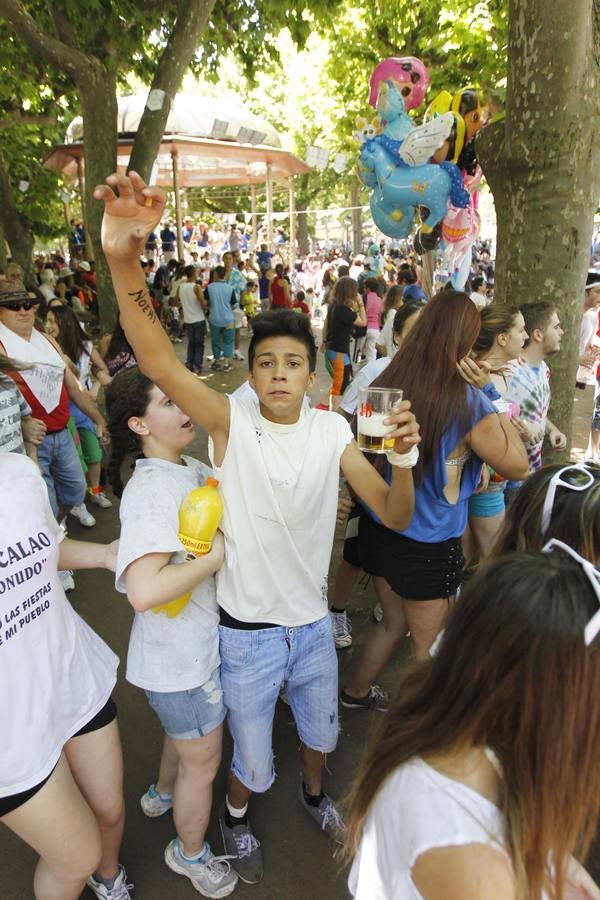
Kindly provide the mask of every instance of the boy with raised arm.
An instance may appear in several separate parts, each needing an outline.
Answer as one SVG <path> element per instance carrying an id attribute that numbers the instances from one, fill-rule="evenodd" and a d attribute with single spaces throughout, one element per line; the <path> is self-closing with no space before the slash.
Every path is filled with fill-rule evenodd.
<path id="1" fill-rule="evenodd" d="M 335 526 L 339 468 L 362 501 L 390 528 L 404 530 L 412 517 L 414 498 L 411 468 L 417 460 L 418 427 L 406 401 L 387 420 L 395 439 L 391 483 L 387 484 L 359 451 L 346 420 L 324 411 L 303 409 L 304 394 L 315 382 L 316 347 L 308 318 L 288 310 L 257 316 L 249 349 L 249 380 L 258 398 L 239 399 L 213 391 L 180 363 L 152 308 L 138 262 L 146 235 L 161 218 L 166 195 L 158 188 L 149 188 L 135 172 L 127 176 L 112 175 L 93 194 L 106 203 L 101 236 L 120 307 L 121 321 L 142 370 L 174 402 L 209 433 L 209 452 L 224 500 L 225 563 L 217 578 L 217 596 L 221 614 L 220 643 L 222 685 L 234 747 L 226 800 L 219 817 L 225 849 L 241 879 L 250 884 L 262 878 L 262 854 L 246 813 L 252 792 L 266 792 L 273 782 L 272 724 L 279 691 L 284 684 L 302 744 L 303 780 L 299 788 L 299 801 L 324 832 L 337 839 L 344 828 L 333 802 L 321 789 L 325 758 L 337 743 L 337 662 L 327 604 L 327 578 Z"/>

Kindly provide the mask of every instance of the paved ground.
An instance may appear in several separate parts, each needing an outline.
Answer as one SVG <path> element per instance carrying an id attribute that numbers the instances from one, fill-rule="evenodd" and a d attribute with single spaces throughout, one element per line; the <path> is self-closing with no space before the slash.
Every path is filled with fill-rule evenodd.
<path id="1" fill-rule="evenodd" d="M 344 872 L 333 857 L 333 847 L 308 818 L 296 799 L 300 770 L 298 739 L 288 707 L 278 703 L 274 739 L 278 780 L 268 794 L 252 800 L 252 818 L 255 831 L 264 845 L 265 875 L 263 882 L 256 886 L 238 885 L 235 896 L 260 900 L 336 900 L 347 897 Z M 170 872 L 163 863 L 163 850 L 175 832 L 170 813 L 158 820 L 145 819 L 139 806 L 139 797 L 155 779 L 161 744 L 161 729 L 142 692 L 125 683 L 121 665 L 116 693 L 125 760 L 125 785 L 127 820 L 122 857 L 135 888 L 135 900 L 188 900 L 197 895 L 187 880 Z M 114 591 L 112 577 L 106 572 L 83 572 L 76 575 L 77 589 L 69 596 L 76 609 L 109 644 L 124 663 L 132 614 L 125 598 Z M 337 751 L 329 758 L 327 788 L 337 799 L 347 790 L 365 744 L 379 714 L 342 710 L 340 742 Z M 30 850 L 5 829 L 0 832 L 0 900 L 24 900 L 31 897 L 31 880 L 35 856 Z M 98 511 L 96 528 L 87 530 L 72 521 L 70 536 L 109 541 L 118 534 L 118 514 L 116 503 L 112 510 Z M 577 392 L 574 456 L 580 456 L 586 441 L 592 400 L 590 387 L 585 394 Z M 356 589 L 352 599 L 355 640 L 358 644 L 368 625 L 373 599 L 372 590 Z M 223 799 L 226 768 L 231 750 L 227 742 L 221 771 L 215 785 L 215 803 L 208 837 L 215 852 L 222 852 L 216 821 L 216 809 Z M 245 377 L 246 365 L 238 362 L 230 376 L 212 375 L 209 384 L 221 390 L 231 390 Z M 389 667 L 381 681 L 386 687 L 393 688 L 403 653 L 398 661 Z M 354 649 L 339 652 L 341 675 L 350 667 Z M 206 440 L 199 436 L 191 450 L 206 462 Z M 341 543 L 337 540 L 331 571 L 337 567 Z M 319 387 L 325 391 L 328 380 L 320 367 Z M 600 854 L 592 854 L 599 864 L 591 868 L 600 876 Z M 185 344 L 177 349 L 183 355 Z"/>

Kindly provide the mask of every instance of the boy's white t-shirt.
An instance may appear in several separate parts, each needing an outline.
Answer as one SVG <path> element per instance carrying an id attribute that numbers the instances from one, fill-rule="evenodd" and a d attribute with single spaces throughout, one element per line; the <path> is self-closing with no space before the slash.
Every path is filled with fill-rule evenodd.
<path id="1" fill-rule="evenodd" d="M 126 679 L 134 685 L 155 692 L 173 692 L 193 689 L 205 683 L 219 664 L 218 639 L 218 624 L 219 620 L 214 577 L 210 576 L 195 587 L 189 602 L 177 616 L 170 618 L 165 612 L 155 613 L 151 610 L 135 614 L 128 649 Z M 125 487 L 120 506 L 121 529 L 116 574 L 116 590 L 126 594 L 125 571 L 132 562 L 151 553 L 172 553 L 171 563 L 184 563 L 186 554 L 178 535 L 178 513 L 182 502 L 189 492 L 200 486 L 212 474 L 209 468 L 191 457 L 183 456 L 185 465 L 179 465 L 155 458 L 138 460 L 133 475 Z"/>
<path id="2" fill-rule="evenodd" d="M 118 658 L 101 639 L 76 613 L 67 599 L 57 575 L 59 544 L 64 536 L 52 514 L 45 484 L 36 465 L 26 456 L 13 453 L 0 453 L 0 504 L 4 512 L 0 521 L 0 798 L 29 790 L 49 775 L 59 759 L 64 744 L 94 717 L 105 705 L 115 685 Z"/>
<path id="3" fill-rule="evenodd" d="M 262 417 L 258 403 L 248 396 L 242 399 L 230 395 L 230 434 L 221 467 L 214 466 L 214 447 L 209 438 L 209 455 L 220 484 L 225 508 L 222 527 L 225 538 L 225 562 L 217 576 L 218 603 L 230 616 L 247 623 L 267 623 L 290 627 L 303 625 L 319 620 L 327 614 L 327 583 L 337 507 L 340 457 L 353 438 L 349 425 L 341 416 L 325 411 L 303 408 L 298 422 L 292 425 L 278 425 Z"/>

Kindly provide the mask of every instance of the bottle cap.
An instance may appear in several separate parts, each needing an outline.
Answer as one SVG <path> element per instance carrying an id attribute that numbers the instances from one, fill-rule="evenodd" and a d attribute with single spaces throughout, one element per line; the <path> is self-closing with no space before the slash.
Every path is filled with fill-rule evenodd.
<path id="1" fill-rule="evenodd" d="M 212 477 L 208 477 L 205 482 L 205 485 L 217 488 L 219 484 L 218 480 Z"/>

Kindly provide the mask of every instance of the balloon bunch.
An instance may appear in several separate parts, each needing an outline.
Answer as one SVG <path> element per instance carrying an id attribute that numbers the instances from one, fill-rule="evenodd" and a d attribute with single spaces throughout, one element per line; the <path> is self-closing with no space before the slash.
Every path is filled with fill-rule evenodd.
<path id="1" fill-rule="evenodd" d="M 391 237 L 406 238 L 417 220 L 421 223 L 415 242 L 418 250 L 433 250 L 442 240 L 455 288 L 464 287 L 471 259 L 471 247 L 479 231 L 476 188 L 482 176 L 474 152 L 474 137 L 483 125 L 483 111 L 478 91 L 468 88 L 453 95 L 443 90 L 428 107 L 422 125 L 417 126 L 408 113 L 423 103 L 429 80 L 427 69 L 416 57 L 392 57 L 380 62 L 371 75 L 369 102 L 379 115 L 370 123 L 363 119 L 358 120 L 354 137 L 361 146 L 358 164 L 359 178 L 371 189 L 370 206 L 374 222 L 383 233 Z"/>

